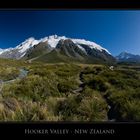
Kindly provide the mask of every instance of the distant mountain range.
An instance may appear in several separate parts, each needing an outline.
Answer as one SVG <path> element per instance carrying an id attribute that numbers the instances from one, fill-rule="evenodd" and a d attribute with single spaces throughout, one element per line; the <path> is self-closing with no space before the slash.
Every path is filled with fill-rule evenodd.
<path id="1" fill-rule="evenodd" d="M 26 40 L 25 41 L 14 48 L 2 49 L 0 49 L 0 57 L 3 58 L 20 59 L 27 60 L 36 61 L 51 62 L 49 63 L 56 62 L 68 62 L 72 61 L 86 63 L 99 63 L 97 62 L 104 63 L 111 63 L 115 61 L 115 59 L 110 53 L 108 50 L 93 42 L 82 39 L 74 39 L 63 36 L 51 35 L 53 36 L 46 37 L 39 40 L 34 39 L 33 37 Z"/>
<path id="2" fill-rule="evenodd" d="M 140 63 L 140 55 L 135 55 L 127 52 L 123 52 L 121 53 L 117 56 L 116 57 L 117 61 L 122 62 L 131 62 Z"/>

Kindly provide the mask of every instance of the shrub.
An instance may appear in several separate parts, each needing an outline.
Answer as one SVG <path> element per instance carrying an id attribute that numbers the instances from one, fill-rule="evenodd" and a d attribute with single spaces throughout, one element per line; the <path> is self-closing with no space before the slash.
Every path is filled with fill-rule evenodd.
<path id="1" fill-rule="evenodd" d="M 80 104 L 79 108 L 78 106 L 78 111 L 82 119 L 82 120 L 87 121 L 101 121 L 105 120 L 103 121 L 107 120 L 107 106 L 105 102 L 101 100 L 102 101 L 98 101 L 98 99 L 94 97 L 91 98 L 87 97 L 88 98 L 84 98 Z"/>
<path id="2" fill-rule="evenodd" d="M 122 110 L 124 110 L 120 113 L 122 113 L 122 120 L 127 121 L 140 121 L 140 104 L 139 100 L 131 100 L 133 101 L 129 101 L 125 102 L 125 103 Z"/>
<path id="3" fill-rule="evenodd" d="M 105 92 L 108 88 L 108 87 L 105 82 L 104 79 L 97 77 L 95 77 L 95 78 L 87 84 L 95 90 L 102 91 L 100 92 Z"/>
<path id="4" fill-rule="evenodd" d="M 56 112 L 57 115 L 61 115 L 63 120 L 68 121 L 69 120 L 73 120 L 73 118 L 77 112 L 78 104 L 78 102 L 76 101 L 74 96 L 70 97 L 68 97 L 68 98 L 62 101 L 59 101 L 57 105 Z"/>

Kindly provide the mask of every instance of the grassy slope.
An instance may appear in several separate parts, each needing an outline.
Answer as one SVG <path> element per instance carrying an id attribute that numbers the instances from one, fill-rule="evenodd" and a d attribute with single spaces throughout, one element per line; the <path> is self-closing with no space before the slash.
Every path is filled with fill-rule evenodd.
<path id="1" fill-rule="evenodd" d="M 50 63 L 54 63 L 69 62 L 69 63 L 72 62 L 81 62 L 79 61 L 78 60 L 71 57 L 69 57 L 58 52 L 59 51 L 54 50 L 48 54 L 41 55 L 37 60 L 36 58 L 36 61 L 40 61 Z"/>
<path id="2" fill-rule="evenodd" d="M 60 63 L 62 62 L 69 63 L 73 62 L 71 63 L 76 63 L 91 64 L 102 64 L 100 63 L 104 64 L 108 64 L 106 62 L 101 60 L 97 58 L 94 58 L 85 56 L 81 58 L 79 57 L 72 57 L 65 55 L 64 54 L 59 52 L 55 50 L 51 51 L 53 52 L 47 53 L 45 54 L 40 56 L 36 59 L 34 60 L 36 61 L 50 63 Z"/>

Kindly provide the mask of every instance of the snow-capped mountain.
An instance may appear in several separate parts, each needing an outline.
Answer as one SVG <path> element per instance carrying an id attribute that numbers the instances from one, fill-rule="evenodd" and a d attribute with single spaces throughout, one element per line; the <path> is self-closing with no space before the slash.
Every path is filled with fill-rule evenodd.
<path id="1" fill-rule="evenodd" d="M 3 49 L 0 49 L 0 55 L 3 51 Z"/>
<path id="2" fill-rule="evenodd" d="M 127 53 L 129 52 L 123 51 L 125 52 L 121 52 L 116 58 L 121 59 L 127 59 L 133 57 L 133 54 Z"/>
<path id="3" fill-rule="evenodd" d="M 121 53 L 117 56 L 116 55 L 116 59 L 119 61 L 130 62 L 140 62 L 140 55 L 137 55 L 129 53 L 125 51 Z"/>
<path id="4" fill-rule="evenodd" d="M 4 49 L 1 49 L 0 47 L 0 55 L 5 52 L 8 51 L 9 51 L 13 48 Z"/>
<path id="5" fill-rule="evenodd" d="M 108 55 L 110 58 L 111 56 L 110 52 L 106 49 L 102 47 L 94 42 L 89 41 L 82 39 L 78 39 L 68 38 L 64 36 L 61 36 L 54 35 L 46 37 L 45 37 L 38 40 L 32 37 L 26 40 L 17 46 L 13 48 L 4 49 L 0 49 L 0 57 L 3 58 L 7 58 L 20 59 L 26 57 L 26 59 L 28 54 L 28 57 L 33 50 L 35 51 L 33 52 L 38 51 L 36 50 L 41 51 L 42 47 L 46 46 L 49 47 L 49 50 L 57 50 L 57 51 L 61 49 L 61 53 L 62 52 L 62 48 L 67 52 L 67 55 L 71 56 L 71 54 L 68 54 L 69 53 L 73 51 L 73 54 L 74 52 L 76 56 L 80 56 L 83 52 L 84 55 L 88 55 L 93 56 L 98 58 L 104 57 L 104 59 L 108 59 Z M 66 46 L 67 48 L 69 50 L 66 50 Z M 36 52 L 36 54 L 40 54 L 38 53 Z M 35 50 L 33 49 L 36 48 Z M 44 47 L 43 50 L 45 49 Z M 39 45 L 39 49 L 38 47 Z"/>
<path id="6" fill-rule="evenodd" d="M 5 58 L 12 58 L 19 59 L 23 57 L 26 53 L 28 49 L 39 43 L 39 41 L 34 39 L 35 38 L 30 38 L 26 40 L 14 48 L 12 48 L 2 49 L 0 52 L 0 57 Z"/>

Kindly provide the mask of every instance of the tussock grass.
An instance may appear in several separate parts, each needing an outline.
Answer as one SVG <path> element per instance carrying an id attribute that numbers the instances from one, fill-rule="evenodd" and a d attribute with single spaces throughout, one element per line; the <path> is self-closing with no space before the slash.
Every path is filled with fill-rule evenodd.
<path id="1" fill-rule="evenodd" d="M 29 72 L 25 78 L 16 80 L 12 83 L 4 84 L 2 89 L 0 92 L 0 121 L 107 121 L 108 104 L 104 98 L 105 95 L 109 101 L 113 105 L 114 109 L 113 111 L 117 114 L 116 120 L 123 121 L 140 121 L 140 106 L 139 102 L 140 98 L 140 72 L 134 68 L 121 67 L 117 66 L 112 70 L 109 69 L 109 66 L 102 65 L 74 64 L 59 63 L 49 64 L 38 62 L 30 63 L 23 61 L 19 61 L 3 59 L 0 59 L 0 80 L 9 80 L 15 78 L 19 73 L 19 68 L 26 68 Z M 82 81 L 82 86 L 80 92 L 73 92 L 81 86 Z"/>

